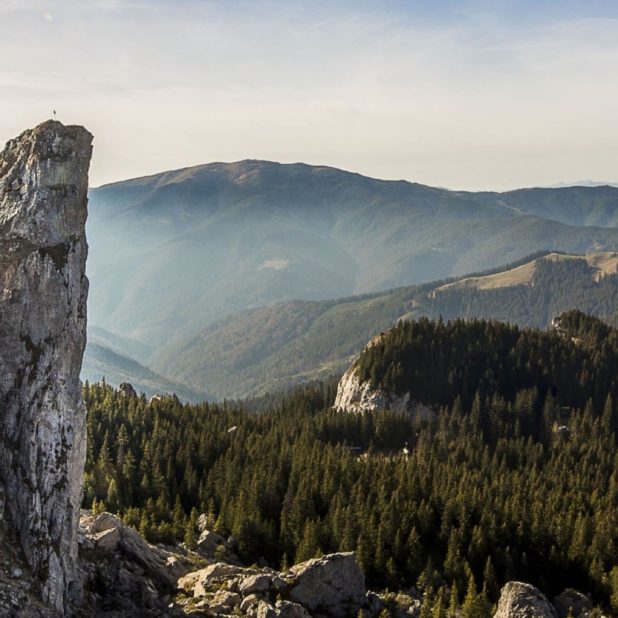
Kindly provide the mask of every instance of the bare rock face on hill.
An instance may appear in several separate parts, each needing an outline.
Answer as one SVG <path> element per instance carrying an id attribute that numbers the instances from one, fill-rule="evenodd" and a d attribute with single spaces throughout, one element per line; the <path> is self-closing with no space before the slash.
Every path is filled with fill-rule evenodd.
<path id="1" fill-rule="evenodd" d="M 494 614 L 494 618 L 557 618 L 557 614 L 555 609 L 544 595 L 536 588 L 530 584 L 513 581 L 507 583 L 502 589 L 496 613 Z"/>
<path id="2" fill-rule="evenodd" d="M 368 413 L 389 410 L 393 412 L 409 414 L 420 419 L 432 418 L 434 414 L 430 408 L 415 400 L 413 394 L 409 392 L 399 395 L 380 388 L 374 388 L 369 381 L 361 382 L 357 372 L 356 363 L 353 363 L 344 374 L 339 382 L 334 407 L 337 411 L 353 413 Z M 383 335 L 378 335 L 370 340 L 364 351 L 377 344 Z"/>
<path id="3" fill-rule="evenodd" d="M 75 578 L 76 540 L 86 447 L 85 414 L 79 377 L 85 343 L 87 282 L 85 271 L 87 248 L 85 233 L 88 176 L 92 137 L 84 128 L 48 121 L 8 142 L 0 157 L 0 492 L 5 494 L 4 519 L 17 536 L 28 569 L 38 584 L 43 601 L 62 614 L 67 605 Z"/>

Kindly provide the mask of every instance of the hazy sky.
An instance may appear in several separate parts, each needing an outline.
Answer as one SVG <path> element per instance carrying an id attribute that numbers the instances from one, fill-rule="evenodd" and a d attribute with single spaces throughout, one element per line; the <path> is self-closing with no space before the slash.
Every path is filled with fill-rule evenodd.
<path id="1" fill-rule="evenodd" d="M 61 0 L 0 0 L 0 143 L 50 116 L 54 108 L 63 122 L 83 124 L 95 134 L 95 153 L 90 176 L 93 185 L 200 163 L 253 158 L 332 165 L 383 178 L 403 178 L 428 184 L 470 189 L 499 189 L 586 179 L 618 181 L 618 4 L 615 0 L 411 1 L 335 1 Z"/>

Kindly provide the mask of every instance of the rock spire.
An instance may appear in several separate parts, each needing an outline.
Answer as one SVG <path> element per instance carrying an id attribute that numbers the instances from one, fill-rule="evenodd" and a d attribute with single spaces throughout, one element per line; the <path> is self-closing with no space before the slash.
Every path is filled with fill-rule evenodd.
<path id="1" fill-rule="evenodd" d="M 41 586 L 42 599 L 60 613 L 64 613 L 75 581 L 76 540 L 86 447 L 85 412 L 79 377 L 86 337 L 86 303 L 88 284 L 85 274 L 88 171 L 92 148 L 92 136 L 82 127 L 48 121 L 10 141 L 0 155 L 0 490 L 5 496 L 4 517 L 17 534 L 27 563 Z"/>

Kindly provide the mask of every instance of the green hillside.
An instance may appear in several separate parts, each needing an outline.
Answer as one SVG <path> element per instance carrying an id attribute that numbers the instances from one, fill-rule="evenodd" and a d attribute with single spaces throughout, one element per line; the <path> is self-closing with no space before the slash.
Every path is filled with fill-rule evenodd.
<path id="1" fill-rule="evenodd" d="M 569 309 L 579 309 L 604 318 L 614 315 L 618 306 L 618 274 L 601 271 L 588 263 L 613 265 L 611 254 L 592 254 L 587 257 L 553 254 L 517 262 L 507 267 L 490 271 L 478 278 L 485 280 L 499 276 L 505 285 L 487 289 L 467 283 L 470 277 L 396 289 L 387 293 L 322 302 L 295 301 L 243 312 L 216 322 L 194 336 L 188 336 L 158 350 L 153 357 L 153 367 L 164 374 L 210 392 L 217 397 L 235 397 L 264 393 L 290 384 L 341 372 L 372 336 L 393 326 L 398 319 L 426 316 L 495 318 L 525 326 L 547 327 L 555 316 Z M 530 275 L 526 283 L 508 284 L 514 271 L 522 268 Z"/>

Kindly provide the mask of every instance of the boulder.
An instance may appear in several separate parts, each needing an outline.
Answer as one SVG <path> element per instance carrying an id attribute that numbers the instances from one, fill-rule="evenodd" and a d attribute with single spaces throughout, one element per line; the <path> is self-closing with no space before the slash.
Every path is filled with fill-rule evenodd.
<path id="1" fill-rule="evenodd" d="M 98 548 L 108 552 L 113 552 L 118 550 L 118 546 L 120 542 L 120 527 L 108 529 L 93 535 L 89 538 L 95 542 L 95 546 Z"/>
<path id="2" fill-rule="evenodd" d="M 188 567 L 171 553 L 150 544 L 134 530 L 126 525 L 117 517 L 109 513 L 102 513 L 91 523 L 88 529 L 88 535 L 94 540 L 96 548 L 105 551 L 119 551 L 143 568 L 145 573 L 163 588 L 171 590 L 176 587 L 178 579 L 188 573 Z"/>
<path id="3" fill-rule="evenodd" d="M 502 589 L 496 613 L 494 614 L 494 618 L 557 618 L 557 613 L 555 609 L 544 595 L 536 588 L 530 584 L 513 581 L 507 583 Z"/>
<path id="4" fill-rule="evenodd" d="M 593 605 L 589 598 L 583 594 L 573 589 L 566 589 L 559 595 L 554 598 L 554 606 L 558 614 L 559 618 L 567 618 L 570 612 L 574 618 L 578 618 L 585 615 L 593 609 Z"/>
<path id="5" fill-rule="evenodd" d="M 215 613 L 228 613 L 232 611 L 240 604 L 241 598 L 238 594 L 224 590 L 217 591 L 210 601 L 208 601 L 208 606 L 209 610 Z"/>
<path id="6" fill-rule="evenodd" d="M 256 594 L 250 594 L 244 598 L 240 605 L 240 609 L 242 613 L 248 613 L 252 608 L 257 607 L 260 602 L 260 597 Z"/>
<path id="7" fill-rule="evenodd" d="M 270 589 L 272 582 L 271 576 L 261 574 L 257 574 L 244 577 L 239 584 L 239 592 L 244 595 L 246 595 L 258 592 L 263 592 Z"/>
<path id="8" fill-rule="evenodd" d="M 249 569 L 224 563 L 215 563 L 199 571 L 193 588 L 193 596 L 199 597 L 208 595 L 214 585 L 224 579 L 230 584 L 234 583 L 234 577 L 248 573 L 254 573 Z"/>
<path id="9" fill-rule="evenodd" d="M 218 546 L 225 546 L 225 540 L 221 535 L 207 529 L 203 529 L 201 532 L 197 542 L 197 549 L 198 553 L 208 556 L 213 555 Z"/>
<path id="10" fill-rule="evenodd" d="M 118 386 L 118 390 L 126 397 L 129 398 L 137 398 L 137 393 L 131 383 L 127 382 L 123 382 Z"/>
<path id="11" fill-rule="evenodd" d="M 332 554 L 298 564 L 291 568 L 289 572 L 293 579 L 289 593 L 290 600 L 300 604 L 312 614 L 319 613 L 336 618 L 355 615 L 366 602 L 366 596 L 364 578 L 363 574 L 356 562 L 354 552 Z"/>
<path id="12" fill-rule="evenodd" d="M 279 612 L 270 604 L 264 601 L 260 601 L 257 609 L 256 618 L 276 618 L 279 616 Z"/>
<path id="13" fill-rule="evenodd" d="M 203 568 L 202 570 L 194 571 L 187 574 L 179 578 L 176 585 L 177 589 L 181 590 L 189 594 L 192 594 L 196 584 L 204 570 Z"/>

